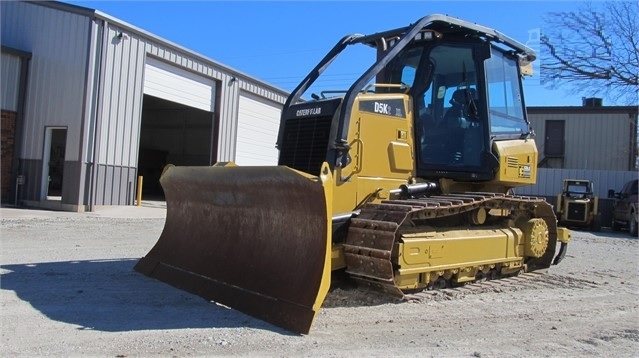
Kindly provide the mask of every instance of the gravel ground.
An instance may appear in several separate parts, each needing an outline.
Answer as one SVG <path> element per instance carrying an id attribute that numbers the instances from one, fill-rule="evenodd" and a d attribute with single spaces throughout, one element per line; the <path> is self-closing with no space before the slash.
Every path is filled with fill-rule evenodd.
<path id="1" fill-rule="evenodd" d="M 157 209 L 147 216 L 114 210 L 97 214 L 15 211 L 4 208 L 0 211 L 1 235 L 0 287 L 1 327 L 0 355 L 5 357 L 58 356 L 136 357 L 141 356 L 308 356 L 337 357 L 391 356 L 478 357 L 637 357 L 639 352 L 638 275 L 639 241 L 623 233 L 604 232 L 594 233 L 574 231 L 567 257 L 545 275 L 519 283 L 435 295 L 422 301 L 400 302 L 346 286 L 332 290 L 308 335 L 296 335 L 236 311 L 212 303 L 135 272 L 132 266 L 156 243 L 164 224 L 163 209 Z"/>

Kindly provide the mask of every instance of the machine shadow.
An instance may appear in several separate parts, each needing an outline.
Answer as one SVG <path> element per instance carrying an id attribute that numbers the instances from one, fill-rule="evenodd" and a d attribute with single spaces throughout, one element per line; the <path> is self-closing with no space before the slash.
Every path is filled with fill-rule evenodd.
<path id="1" fill-rule="evenodd" d="M 291 333 L 280 328 L 237 311 L 207 301 L 199 297 L 143 275 L 132 269 L 138 259 L 116 259 L 114 260 L 93 260 L 4 265 L 0 266 L 0 289 L 14 291 L 18 297 L 52 320 L 78 325 L 80 330 L 94 330 L 110 332 L 195 328 L 226 328 L 241 327 L 267 330 L 286 335 Z"/>

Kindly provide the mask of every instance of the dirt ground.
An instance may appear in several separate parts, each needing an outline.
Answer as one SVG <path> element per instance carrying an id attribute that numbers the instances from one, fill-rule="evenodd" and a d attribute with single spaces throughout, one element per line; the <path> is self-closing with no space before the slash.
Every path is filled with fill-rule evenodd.
<path id="1" fill-rule="evenodd" d="M 155 243 L 163 227 L 164 216 L 129 218 L 118 216 L 67 213 L 9 215 L 1 208 L 0 288 L 1 322 L 0 355 L 5 357 L 58 356 L 134 357 L 145 356 L 202 356 L 403 357 L 569 357 L 577 356 L 635 357 L 639 355 L 639 305 L 638 301 L 639 241 L 623 233 L 604 232 L 596 233 L 574 231 L 567 257 L 545 275 L 474 291 L 466 289 L 433 296 L 422 301 L 399 302 L 356 289 L 340 288 L 331 292 L 308 335 L 296 335 L 236 311 L 212 303 L 135 272 L 132 267 Z"/>

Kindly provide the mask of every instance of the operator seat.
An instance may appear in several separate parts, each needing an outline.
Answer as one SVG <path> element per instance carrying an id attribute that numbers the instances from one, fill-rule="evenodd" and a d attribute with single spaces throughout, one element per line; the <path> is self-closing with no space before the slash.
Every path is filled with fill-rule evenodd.
<path id="1" fill-rule="evenodd" d="M 475 88 L 469 88 L 465 89 L 458 89 L 454 92 L 450 101 L 448 102 L 453 106 L 447 110 L 443 117 L 444 123 L 448 126 L 461 126 L 461 118 L 468 117 L 469 113 L 468 114 L 469 107 L 471 103 L 476 103 L 477 99 L 477 94 Z"/>
<path id="2" fill-rule="evenodd" d="M 444 115 L 443 121 L 444 125 L 448 128 L 450 144 L 450 149 L 453 153 L 456 162 L 462 163 L 466 165 L 481 166 L 481 156 L 484 149 L 483 133 L 483 129 L 479 120 L 477 104 L 477 91 L 473 88 L 464 88 L 455 91 L 450 101 L 452 107 L 448 109 Z"/>

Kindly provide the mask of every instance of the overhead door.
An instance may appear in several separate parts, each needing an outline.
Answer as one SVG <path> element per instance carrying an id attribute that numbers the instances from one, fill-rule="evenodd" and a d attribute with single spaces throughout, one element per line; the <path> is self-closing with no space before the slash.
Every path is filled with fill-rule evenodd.
<path id="1" fill-rule="evenodd" d="M 211 79 L 203 77 L 153 58 L 147 57 L 145 66 L 144 81 L 144 94 L 149 95 L 209 112 L 214 112 L 215 96 L 215 81 Z"/>
<path id="2" fill-rule="evenodd" d="M 278 151 L 275 147 L 277 139 L 282 105 L 248 94 L 241 94 L 239 98 L 238 124 L 236 142 L 236 157 L 235 162 L 239 165 L 277 165 L 278 157 Z"/>

